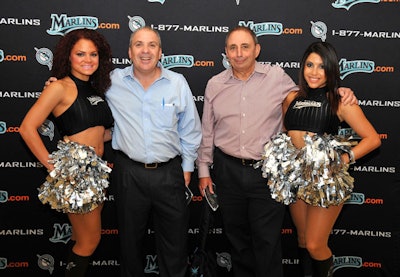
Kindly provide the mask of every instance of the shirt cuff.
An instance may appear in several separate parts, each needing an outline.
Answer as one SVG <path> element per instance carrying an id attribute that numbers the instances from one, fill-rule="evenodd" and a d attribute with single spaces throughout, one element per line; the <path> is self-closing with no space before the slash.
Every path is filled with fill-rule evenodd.
<path id="1" fill-rule="evenodd" d="M 193 172 L 194 170 L 194 161 L 184 160 L 183 158 L 182 163 L 182 168 L 184 172 Z"/>
<path id="2" fill-rule="evenodd" d="M 209 168 L 207 164 L 203 165 L 198 165 L 198 177 L 201 178 L 206 177 L 210 177 L 210 175 Z"/>

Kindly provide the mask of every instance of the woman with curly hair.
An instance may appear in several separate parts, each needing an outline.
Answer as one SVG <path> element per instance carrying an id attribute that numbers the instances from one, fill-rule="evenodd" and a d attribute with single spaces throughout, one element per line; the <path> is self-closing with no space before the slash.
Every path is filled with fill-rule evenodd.
<path id="1" fill-rule="evenodd" d="M 111 170 L 101 158 L 104 151 L 104 142 L 111 139 L 110 129 L 113 123 L 113 116 L 103 96 L 111 83 L 109 75 L 112 68 L 110 47 L 105 38 L 95 30 L 81 29 L 69 32 L 59 40 L 54 53 L 53 74 L 58 79 L 45 87 L 39 98 L 29 110 L 20 126 L 20 133 L 30 150 L 49 172 L 45 182 L 39 187 L 39 198 L 43 204 L 48 203 L 53 209 L 67 214 L 72 227 L 71 241 L 75 242 L 69 252 L 65 276 L 84 276 L 91 256 L 100 242 L 101 234 L 101 211 L 105 197 L 105 190 L 108 186 L 108 175 Z M 37 130 L 51 113 L 55 117 L 55 124 L 64 138 L 58 142 L 57 150 L 50 154 L 46 148 Z"/>

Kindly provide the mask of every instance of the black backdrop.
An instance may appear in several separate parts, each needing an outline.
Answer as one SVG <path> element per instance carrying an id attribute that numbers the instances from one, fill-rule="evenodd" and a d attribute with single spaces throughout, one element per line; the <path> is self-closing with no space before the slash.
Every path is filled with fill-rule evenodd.
<path id="1" fill-rule="evenodd" d="M 356 179 L 354 195 L 345 206 L 332 232 L 330 243 L 335 255 L 335 276 L 400 276 L 400 219 L 399 150 L 400 22 L 399 18 L 400 0 L 287 1 L 237 0 L 215 0 L 211 1 L 177 0 L 88 0 L 84 1 L 2 0 L 0 11 L 0 181 L 0 276 L 59 276 L 65 263 L 64 250 L 70 235 L 70 227 L 65 215 L 57 213 L 42 205 L 37 198 L 37 188 L 44 180 L 46 172 L 25 146 L 18 133 L 18 127 L 24 115 L 40 94 L 45 81 L 50 75 L 52 50 L 60 35 L 77 27 L 97 28 L 111 43 L 115 67 L 126 67 L 129 63 L 127 52 L 129 35 L 137 24 L 148 24 L 159 30 L 163 40 L 164 66 L 183 74 L 189 82 L 200 114 L 202 113 L 204 89 L 208 79 L 224 69 L 223 54 L 226 31 L 238 24 L 250 26 L 256 31 L 262 47 L 259 62 L 281 65 L 296 82 L 300 58 L 307 45 L 316 40 L 326 40 L 336 46 L 341 62 L 342 84 L 354 90 L 365 113 L 380 134 L 383 142 L 381 148 L 356 163 L 351 172 Z M 89 269 L 90 276 L 97 276 L 101 273 L 117 277 L 119 264 L 118 249 L 118 231 L 116 223 L 112 184 L 103 213 L 103 236 Z M 228 246 L 217 210 L 209 235 L 208 246 L 213 256 L 217 258 L 219 276 L 231 276 Z M 298 256 L 296 250 L 296 234 L 288 213 L 282 229 L 283 251 L 283 264 L 286 276 L 299 276 Z M 190 251 L 196 247 L 200 213 L 203 201 L 197 189 L 197 179 L 195 175 L 190 186 L 195 194 L 190 205 L 191 215 L 189 231 Z M 148 276 L 157 276 L 156 256 L 152 242 L 153 232 L 150 223 L 145 243 L 145 271 Z M 49 120 L 42 130 L 43 138 L 49 148 L 54 148 L 58 137 Z M 105 157 L 112 167 L 113 154 L 108 143 Z M 352 132 L 348 128 L 341 132 Z"/>

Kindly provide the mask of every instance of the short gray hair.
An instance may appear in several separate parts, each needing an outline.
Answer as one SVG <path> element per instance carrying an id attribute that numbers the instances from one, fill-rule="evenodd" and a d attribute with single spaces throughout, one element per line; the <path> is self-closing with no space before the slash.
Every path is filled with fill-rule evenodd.
<path id="1" fill-rule="evenodd" d="M 143 30 L 149 30 L 153 32 L 157 35 L 159 43 L 160 48 L 162 48 L 161 39 L 161 37 L 158 31 L 147 25 L 145 26 L 143 26 L 139 28 L 134 32 L 132 32 L 131 36 L 130 34 L 129 47 L 130 47 L 134 36 L 137 31 L 145 29 Z"/>

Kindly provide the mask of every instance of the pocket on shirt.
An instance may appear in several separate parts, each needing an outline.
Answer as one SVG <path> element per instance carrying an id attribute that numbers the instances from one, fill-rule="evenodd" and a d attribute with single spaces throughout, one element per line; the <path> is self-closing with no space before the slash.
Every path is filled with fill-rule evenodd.
<path id="1" fill-rule="evenodd" d="M 177 117 L 175 109 L 175 106 L 165 106 L 162 108 L 157 110 L 155 116 L 154 121 L 157 127 L 164 128 L 170 128 L 174 127 L 177 121 Z"/>

